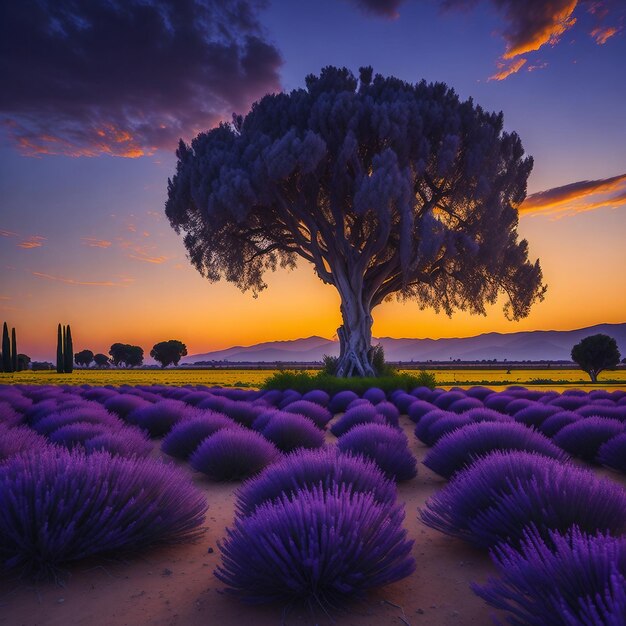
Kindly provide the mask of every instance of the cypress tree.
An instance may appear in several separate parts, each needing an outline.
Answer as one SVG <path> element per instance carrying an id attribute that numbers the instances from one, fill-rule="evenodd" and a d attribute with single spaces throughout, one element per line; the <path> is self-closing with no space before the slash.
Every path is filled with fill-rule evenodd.
<path id="1" fill-rule="evenodd" d="M 18 370 L 18 356 L 16 342 L 16 332 L 14 327 L 12 328 L 11 345 L 11 353 L 12 367 L 12 371 L 17 372 Z"/>
<path id="2" fill-rule="evenodd" d="M 7 324 L 5 321 L 3 326 L 2 343 L 2 367 L 4 372 L 10 372 L 12 371 L 11 367 L 12 363 L 11 354 L 10 342 Z"/>
<path id="3" fill-rule="evenodd" d="M 57 373 L 64 373 L 64 362 L 63 339 L 63 334 L 60 322 L 58 325 L 57 348 L 57 360 L 56 367 Z"/>
<path id="4" fill-rule="evenodd" d="M 64 367 L 65 373 L 73 373 L 73 360 L 74 356 L 73 351 L 73 345 L 70 326 L 69 323 L 66 328 L 65 342 L 64 351 Z"/>

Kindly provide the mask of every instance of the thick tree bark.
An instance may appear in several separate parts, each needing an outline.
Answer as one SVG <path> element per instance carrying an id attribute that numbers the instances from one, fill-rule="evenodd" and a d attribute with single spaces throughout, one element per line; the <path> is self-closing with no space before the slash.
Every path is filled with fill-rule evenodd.
<path id="1" fill-rule="evenodd" d="M 343 324 L 337 331 L 340 343 L 340 354 L 337 366 L 336 375 L 341 377 L 364 376 L 376 376 L 370 361 L 370 356 L 372 333 L 372 317 L 370 307 L 363 302 L 362 289 L 340 289 Z"/>

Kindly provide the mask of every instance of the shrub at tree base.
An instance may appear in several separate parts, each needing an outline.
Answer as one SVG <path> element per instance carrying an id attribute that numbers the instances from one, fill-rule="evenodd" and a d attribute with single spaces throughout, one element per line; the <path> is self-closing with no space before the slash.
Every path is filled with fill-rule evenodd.
<path id="1" fill-rule="evenodd" d="M 626 537 L 613 537 L 600 534 L 590 536 L 573 529 L 564 536 L 553 534 L 548 545 L 534 532 L 528 530 L 519 551 L 507 545 L 502 545 L 492 551 L 492 557 L 500 575 L 499 579 L 490 578 L 486 585 L 472 584 L 473 591 L 494 607 L 510 612 L 507 622 L 515 626 L 624 626 L 626 613 Z"/>
<path id="2" fill-rule="evenodd" d="M 244 429 L 225 429 L 220 430 L 203 441 L 190 457 L 189 461 L 192 468 L 203 473 L 213 480 L 220 481 L 238 480 L 252 476 L 277 459 L 280 453 L 274 445 L 257 432 Z"/>
<path id="3" fill-rule="evenodd" d="M 404 578 L 413 572 L 415 565 L 410 553 L 413 542 L 406 539 L 406 532 L 402 527 L 404 511 L 401 505 L 379 504 L 370 493 L 354 493 L 348 488 L 335 485 L 330 491 L 320 487 L 298 492 L 292 500 L 285 496 L 274 503 L 263 504 L 250 517 L 237 517 L 221 548 L 222 563 L 214 573 L 227 587 L 226 591 L 249 603 L 281 602 L 286 604 L 303 603 L 314 609 L 318 607 L 335 607 L 354 597 L 362 596 L 366 591 Z"/>
<path id="4" fill-rule="evenodd" d="M 482 422 L 465 426 L 442 437 L 438 442 L 429 452 L 423 462 L 427 467 L 444 478 L 450 478 L 457 472 L 469 466 L 478 458 L 497 450 L 517 450 L 531 452 L 536 452 L 561 461 L 568 460 L 568 455 L 555 445 L 545 436 L 517 423 Z"/>
<path id="5" fill-rule="evenodd" d="M 374 461 L 388 478 L 397 482 L 409 480 L 417 475 L 416 460 L 408 448 L 408 441 L 403 432 L 386 425 L 374 424 L 362 424 L 354 427 L 338 439 L 337 446 L 343 452 L 350 452 L 354 454 L 360 454 Z"/>
<path id="6" fill-rule="evenodd" d="M 322 373 L 312 374 L 305 372 L 280 371 L 274 374 L 263 382 L 263 389 L 282 390 L 292 389 L 304 393 L 314 390 L 322 390 L 332 395 L 342 391 L 350 390 L 357 394 L 362 394 L 372 387 L 378 387 L 387 393 L 398 389 L 411 390 L 417 387 L 424 386 L 434 388 L 436 383 L 433 375 L 426 372 L 421 372 L 415 375 L 403 373 L 390 376 L 357 378 L 342 378 Z M 339 412 L 330 407 L 332 413 Z"/>
<path id="7" fill-rule="evenodd" d="M 626 530 L 626 493 L 623 488 L 612 481 L 599 479 L 591 472 L 540 455 L 523 452 L 494 452 L 456 475 L 449 484 L 429 498 L 421 515 L 422 522 L 449 535 L 458 537 L 480 547 L 491 547 L 503 540 L 515 546 L 523 537 L 523 529 L 533 525 L 546 539 L 550 530 L 565 532 L 574 524 L 587 532 L 607 531 L 618 534 Z"/>
<path id="8" fill-rule="evenodd" d="M 349 453 L 342 453 L 333 446 L 318 450 L 298 451 L 288 455 L 267 468 L 258 476 L 245 482 L 237 493 L 237 513 L 241 516 L 250 515 L 262 504 L 276 501 L 282 496 L 293 498 L 300 490 L 310 490 L 317 485 L 325 490 L 331 490 L 337 485 L 344 485 L 354 492 L 371 493 L 376 502 L 390 504 L 396 501 L 396 488 L 394 483 L 385 477 L 378 466 L 372 461 L 361 456 L 355 456 Z"/>
<path id="9" fill-rule="evenodd" d="M 39 450 L 37 454 L 23 453 L 12 457 L 0 465 L 0 560 L 3 568 L 38 577 L 55 574 L 63 564 L 96 554 L 138 549 L 151 544 L 189 541 L 198 538 L 206 509 L 206 501 L 181 471 L 159 462 L 146 459 L 125 459 L 104 453 L 95 453 L 89 456 L 50 446 Z"/>

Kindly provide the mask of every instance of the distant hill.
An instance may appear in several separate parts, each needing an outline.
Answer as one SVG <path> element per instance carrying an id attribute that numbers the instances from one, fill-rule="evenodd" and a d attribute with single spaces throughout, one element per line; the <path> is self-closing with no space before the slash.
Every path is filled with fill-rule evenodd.
<path id="1" fill-rule="evenodd" d="M 385 337 L 373 340 L 374 343 L 381 343 L 384 347 L 386 359 L 390 361 L 444 361 L 459 359 L 466 361 L 495 359 L 512 361 L 569 360 L 572 346 L 588 335 L 603 333 L 616 339 L 622 357 L 626 357 L 626 323 L 616 324 L 602 324 L 570 331 L 531 331 L 511 333 L 488 333 L 466 338 L 420 339 L 400 339 Z M 304 339 L 260 343 L 252 346 L 237 346 L 223 350 L 188 356 L 181 361 L 188 364 L 201 361 L 253 362 L 321 362 L 323 355 L 338 355 L 339 343 L 315 335 Z"/>

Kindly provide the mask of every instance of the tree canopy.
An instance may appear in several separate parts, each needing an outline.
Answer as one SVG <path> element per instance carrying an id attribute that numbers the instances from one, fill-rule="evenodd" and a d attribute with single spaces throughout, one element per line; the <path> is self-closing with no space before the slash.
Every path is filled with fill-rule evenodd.
<path id="1" fill-rule="evenodd" d="M 97 367 L 108 367 L 110 364 L 110 360 L 108 356 L 102 353 L 98 353 L 94 355 L 93 359 Z"/>
<path id="2" fill-rule="evenodd" d="M 585 338 L 573 347 L 571 353 L 572 360 L 578 364 L 582 370 L 588 373 L 592 382 L 596 382 L 598 376 L 603 370 L 615 367 L 619 364 L 621 356 L 615 339 L 605 334 L 596 334 Z"/>
<path id="3" fill-rule="evenodd" d="M 86 349 L 74 354 L 74 360 L 76 364 L 80 366 L 87 367 L 92 363 L 94 359 L 94 355 L 93 351 Z"/>
<path id="4" fill-rule="evenodd" d="M 169 340 L 160 342 L 154 345 L 150 353 L 150 356 L 160 363 L 162 368 L 164 368 L 171 364 L 177 366 L 180 360 L 180 358 L 187 355 L 187 348 L 185 344 L 177 340 Z"/>
<path id="5" fill-rule="evenodd" d="M 518 207 L 526 196 L 526 182 L 534 162 L 525 156 L 518 134 L 503 131 L 503 115 L 484 111 L 471 100 L 463 101 L 443 83 L 410 84 L 393 77 L 372 76 L 372 68 L 361 68 L 359 80 L 346 68 L 326 67 L 319 76 L 307 75 L 305 89 L 264 96 L 249 112 L 196 137 L 189 146 L 180 141 L 176 174 L 169 182 L 165 212 L 176 233 L 182 233 L 191 263 L 211 282 L 223 278 L 256 295 L 265 287 L 265 271 L 295 267 L 298 258 L 311 262 L 321 280 L 336 287 L 341 299 L 340 355 L 337 367 L 338 375 L 372 375 L 371 350 L 372 309 L 392 295 L 450 315 L 457 309 L 480 314 L 503 293 L 505 314 L 511 319 L 523 318 L 545 291 L 539 262 L 529 263 L 527 241 L 517 241 Z"/>
<path id="6" fill-rule="evenodd" d="M 114 343 L 111 347 L 109 353 L 111 356 L 111 362 L 117 367 L 122 366 L 131 367 L 143 365 L 144 352 L 141 347 L 128 344 Z"/>

